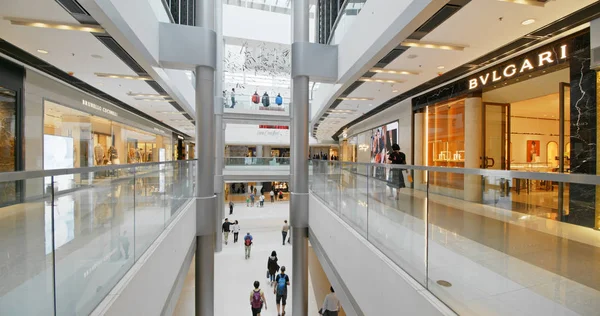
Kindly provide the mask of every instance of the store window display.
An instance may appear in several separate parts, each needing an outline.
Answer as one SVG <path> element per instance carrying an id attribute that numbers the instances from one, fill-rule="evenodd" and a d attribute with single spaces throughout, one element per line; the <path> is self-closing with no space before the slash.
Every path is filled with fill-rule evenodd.
<path id="1" fill-rule="evenodd" d="M 129 126 L 71 108 L 46 100 L 44 104 L 44 126 L 45 142 L 49 142 L 46 147 L 54 143 L 60 142 L 66 151 L 73 153 L 61 158 L 45 159 L 43 168 L 48 169 L 76 167 L 99 166 L 112 164 L 154 162 L 165 161 L 171 159 L 171 137 L 162 136 L 143 131 Z M 125 153 L 124 157 L 120 153 Z"/>
<path id="2" fill-rule="evenodd" d="M 4 88 L 5 87 L 0 86 L 0 166 L 0 172 L 5 172 L 16 171 L 16 91 Z M 5 182 L 0 184 L 0 204 L 10 203 L 16 199 L 16 182 Z"/>

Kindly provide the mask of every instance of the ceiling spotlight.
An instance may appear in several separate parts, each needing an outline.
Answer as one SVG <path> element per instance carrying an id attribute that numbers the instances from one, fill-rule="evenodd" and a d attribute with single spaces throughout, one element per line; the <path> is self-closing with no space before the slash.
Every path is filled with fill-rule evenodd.
<path id="1" fill-rule="evenodd" d="M 408 47 L 427 48 L 435 49 L 448 50 L 463 51 L 467 46 L 462 45 L 446 44 L 439 43 L 427 42 L 416 40 L 405 40 L 399 45 Z"/>
<path id="2" fill-rule="evenodd" d="M 104 58 L 100 55 L 96 54 L 92 54 L 91 57 L 93 58 L 100 59 Z"/>
<path id="3" fill-rule="evenodd" d="M 521 24 L 525 26 L 528 25 L 535 23 L 537 21 L 534 19 L 528 19 L 521 22 Z"/>
<path id="4" fill-rule="evenodd" d="M 8 20 L 13 25 L 28 26 L 33 27 L 66 30 L 80 31 L 94 33 L 105 33 L 105 30 L 101 27 L 97 25 L 75 24 L 71 24 L 58 22 L 54 22 L 39 20 L 10 17 L 4 17 L 4 20 Z"/>
<path id="5" fill-rule="evenodd" d="M 373 68 L 372 67 L 371 72 L 380 73 L 392 74 L 409 75 L 416 75 L 420 74 L 418 72 L 402 70 L 387 69 L 381 68 Z"/>
<path id="6" fill-rule="evenodd" d="M 441 69 L 440 70 L 445 68 L 445 66 L 438 66 L 437 69 Z"/>
<path id="7" fill-rule="evenodd" d="M 400 90 L 394 90 L 391 92 L 396 93 Z"/>
<path id="8" fill-rule="evenodd" d="M 121 79 L 136 80 L 140 80 L 149 81 L 153 79 L 149 76 L 126 75 L 119 74 L 99 73 L 95 73 L 96 76 L 101 77 L 115 79 Z"/>
<path id="9" fill-rule="evenodd" d="M 41 49 L 37 49 L 37 52 L 41 54 L 47 54 L 50 53 L 46 50 Z"/>

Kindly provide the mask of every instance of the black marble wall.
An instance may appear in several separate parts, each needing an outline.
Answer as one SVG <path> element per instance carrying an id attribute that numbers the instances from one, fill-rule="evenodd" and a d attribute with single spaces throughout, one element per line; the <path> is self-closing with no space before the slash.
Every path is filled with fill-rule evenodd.
<path id="1" fill-rule="evenodd" d="M 590 53 L 590 38 L 589 33 L 573 39 L 572 48 L 572 54 L 570 62 L 570 140 L 571 146 L 570 169 L 571 173 L 588 174 L 596 174 L 597 128 L 596 72 L 590 69 L 591 58 Z M 594 227 L 595 207 L 595 186 L 576 184 L 571 184 L 569 190 L 569 211 L 566 222 L 588 227 Z"/>

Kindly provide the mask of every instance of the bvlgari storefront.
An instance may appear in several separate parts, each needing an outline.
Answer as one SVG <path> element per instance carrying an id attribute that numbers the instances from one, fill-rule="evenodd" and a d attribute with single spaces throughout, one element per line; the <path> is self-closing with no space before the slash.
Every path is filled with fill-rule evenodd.
<path id="1" fill-rule="evenodd" d="M 590 32 L 585 30 L 531 51 L 442 87 L 412 100 L 414 115 L 414 160 L 416 165 L 545 172 L 596 174 L 597 110 L 597 96 L 596 72 L 590 69 Z M 445 173 L 431 173 L 427 180 L 424 174 L 416 173 L 415 185 L 429 184 L 429 190 L 441 194 L 494 205 L 529 214 L 591 227 L 598 227 L 596 210 L 583 203 L 595 200 L 595 188 L 582 185 L 572 185 L 525 179 L 482 179 L 478 176 L 467 176 Z M 535 205 L 534 210 L 524 205 Z"/>

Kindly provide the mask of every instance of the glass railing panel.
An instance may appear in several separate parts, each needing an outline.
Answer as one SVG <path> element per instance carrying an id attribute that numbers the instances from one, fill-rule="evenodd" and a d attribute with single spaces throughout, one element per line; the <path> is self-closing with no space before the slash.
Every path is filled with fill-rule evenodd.
<path id="1" fill-rule="evenodd" d="M 290 105 L 286 102 L 279 105 L 275 103 L 275 97 L 271 97 L 269 106 L 265 106 L 262 102 L 258 104 L 251 102 L 251 96 L 244 96 L 243 99 L 236 98 L 235 104 L 236 105 L 232 106 L 231 99 L 226 99 L 226 104 L 224 104 L 225 110 L 234 112 L 238 110 L 241 112 L 248 111 L 265 114 L 266 113 L 279 114 L 289 114 Z"/>
<path id="2" fill-rule="evenodd" d="M 365 174 L 356 172 L 356 168 L 352 168 L 352 165 L 344 163 L 339 163 L 340 169 L 341 169 L 339 182 L 340 190 L 340 199 L 341 199 L 339 212 L 341 217 L 358 232 L 364 237 L 367 238 L 367 219 L 368 183 L 368 178 Z"/>
<path id="3" fill-rule="evenodd" d="M 45 191 L 44 178 L 34 178 L 21 181 L 7 181 L 13 188 L 22 187 L 26 190 L 18 190 L 11 194 L 10 204 L 6 203 L 0 207 L 0 315 L 52 315 L 54 312 L 53 267 L 52 212 L 51 193 L 51 183 Z"/>
<path id="4" fill-rule="evenodd" d="M 414 170 L 407 166 L 401 169 L 386 165 L 375 165 L 368 171 L 373 175 L 369 177 L 368 196 L 368 213 L 367 224 L 368 240 L 406 272 L 424 286 L 426 282 L 426 254 L 427 228 L 426 224 L 427 204 L 426 192 L 414 188 L 413 181 Z"/>
<path id="5" fill-rule="evenodd" d="M 165 217 L 164 192 L 160 192 L 161 185 L 160 181 L 161 165 L 154 164 L 147 166 L 137 166 L 135 171 L 135 249 L 136 261 L 155 240 L 165 227 Z"/>
<path id="6" fill-rule="evenodd" d="M 108 171 L 92 172 L 90 177 L 94 178 L 95 185 L 56 193 L 54 197 L 54 232 L 54 246 L 56 266 L 55 284 L 56 292 L 56 307 L 57 315 L 88 315 L 110 291 L 134 263 L 133 248 L 134 219 L 133 208 L 134 204 L 133 167 Z"/>
<path id="7" fill-rule="evenodd" d="M 429 290 L 461 315 L 502 314 L 528 314 L 593 315 L 598 312 L 596 303 L 600 298 L 600 267 L 595 263 L 600 257 L 600 232 L 593 230 L 596 213 L 596 202 L 592 197 L 598 189 L 593 185 L 544 180 L 538 175 L 530 176 L 514 172 L 515 178 L 506 171 L 506 175 L 485 176 L 465 174 L 462 180 L 454 179 L 455 187 L 463 189 L 441 195 L 433 193 L 430 186 L 429 215 L 430 224 L 429 257 Z"/>
<path id="8" fill-rule="evenodd" d="M 225 157 L 225 166 L 286 166 L 290 165 L 290 157 Z"/>

